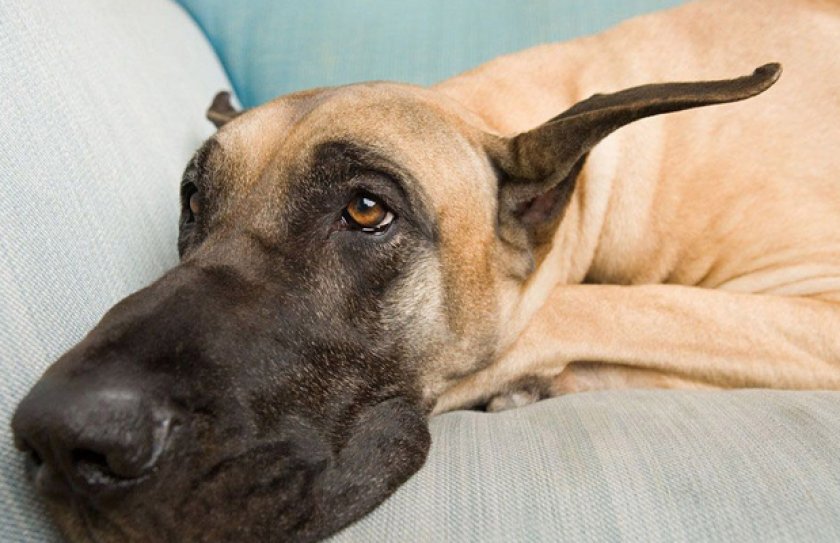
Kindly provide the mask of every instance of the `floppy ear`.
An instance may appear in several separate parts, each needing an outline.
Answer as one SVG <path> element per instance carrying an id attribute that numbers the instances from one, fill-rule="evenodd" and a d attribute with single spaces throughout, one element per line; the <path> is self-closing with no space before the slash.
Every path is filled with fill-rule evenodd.
<path id="1" fill-rule="evenodd" d="M 635 87 L 611 94 L 597 94 L 577 104 L 539 127 L 511 138 L 499 138 L 490 145 L 489 151 L 502 176 L 499 189 L 499 222 L 503 239 L 524 249 L 532 249 L 551 238 L 574 189 L 576 179 L 587 154 L 598 142 L 620 127 L 645 117 L 697 107 L 741 100 L 757 95 L 770 87 L 779 77 L 782 67 L 778 64 L 767 64 L 756 69 L 752 75 L 729 80 L 677 83 L 653 84 Z"/>
<path id="2" fill-rule="evenodd" d="M 231 103 L 231 94 L 225 90 L 217 93 L 207 111 L 206 116 L 218 129 L 242 113 L 242 111 L 237 111 Z"/>

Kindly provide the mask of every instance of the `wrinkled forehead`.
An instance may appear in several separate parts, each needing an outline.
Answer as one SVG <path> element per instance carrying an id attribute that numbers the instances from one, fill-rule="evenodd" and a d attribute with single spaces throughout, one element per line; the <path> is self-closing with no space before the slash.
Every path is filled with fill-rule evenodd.
<path id="1" fill-rule="evenodd" d="M 225 191 L 249 192 L 268 170 L 303 168 L 315 161 L 318 150 L 331 143 L 350 145 L 384 158 L 411 174 L 434 208 L 446 207 L 457 197 L 461 206 L 468 206 L 472 198 L 477 207 L 495 199 L 495 186 L 487 182 L 493 174 L 481 145 L 481 132 L 471 124 L 467 114 L 430 91 L 413 86 L 385 83 L 371 83 L 308 91 L 285 96 L 247 112 L 225 126 L 214 136 L 210 161 L 223 161 Z M 294 183 L 296 176 L 273 177 L 273 183 Z"/>

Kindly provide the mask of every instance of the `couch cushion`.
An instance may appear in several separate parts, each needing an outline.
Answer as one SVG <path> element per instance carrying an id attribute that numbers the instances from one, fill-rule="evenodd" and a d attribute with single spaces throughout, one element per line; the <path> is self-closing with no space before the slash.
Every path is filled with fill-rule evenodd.
<path id="1" fill-rule="evenodd" d="M 631 16 L 682 3 L 678 0 L 593 0 L 589 1 L 567 0 L 370 0 L 349 2 L 341 0 L 251 0 L 247 2 L 233 2 L 226 0 L 177 0 L 188 9 L 206 32 L 223 62 L 244 105 L 251 106 L 262 103 L 280 94 L 307 88 L 381 79 L 428 84 L 447 78 L 497 56 L 541 43 L 564 40 L 603 29 Z"/>
<path id="2" fill-rule="evenodd" d="M 179 176 L 193 150 L 213 131 L 203 114 L 216 90 L 230 87 L 208 43 L 190 18 L 175 4 L 167 0 L 86 0 L 60 1 L 2 0 L 0 8 L 0 238 L 0 484 L 0 541 L 45 541 L 54 537 L 28 484 L 23 482 L 21 457 L 13 448 L 8 424 L 14 408 L 51 360 L 79 339 L 114 302 L 147 283 L 176 262 Z"/>
<path id="3" fill-rule="evenodd" d="M 636 541 L 659 542 L 688 541 L 840 541 L 840 393 L 761 391 L 707 392 L 677 391 L 618 391 L 569 395 L 500 414 L 458 412 L 433 419 L 433 444 L 428 464 L 377 511 L 333 538 L 335 542 L 585 541 Z"/>

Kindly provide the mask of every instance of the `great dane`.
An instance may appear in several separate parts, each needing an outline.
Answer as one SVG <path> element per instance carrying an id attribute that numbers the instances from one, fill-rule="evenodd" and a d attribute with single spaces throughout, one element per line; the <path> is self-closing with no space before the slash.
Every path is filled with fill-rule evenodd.
<path id="1" fill-rule="evenodd" d="M 297 92 L 240 114 L 222 94 L 214 102 L 208 116 L 220 127 L 188 164 L 181 184 L 180 264 L 153 284 L 117 304 L 85 339 L 54 364 L 20 405 L 12 422 L 19 447 L 28 452 L 32 474 L 62 530 L 72 541 L 309 541 L 325 537 L 370 511 L 423 464 L 429 444 L 428 415 L 458 408 L 484 406 L 493 411 L 572 391 L 630 387 L 717 387 L 840 388 L 840 1 L 707 0 L 627 22 L 601 35 L 506 56 L 430 88 L 382 82 Z"/>

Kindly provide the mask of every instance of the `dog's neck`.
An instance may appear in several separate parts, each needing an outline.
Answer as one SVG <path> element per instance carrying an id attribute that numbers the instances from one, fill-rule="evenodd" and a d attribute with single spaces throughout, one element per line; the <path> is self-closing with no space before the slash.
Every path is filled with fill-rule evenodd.
<path id="1" fill-rule="evenodd" d="M 626 202 L 633 202 L 636 211 L 652 205 L 659 184 L 661 157 L 664 151 L 662 123 L 657 119 L 649 119 L 642 131 L 633 126 L 620 130 L 599 144 L 590 154 L 578 180 L 575 192 L 554 237 L 552 245 L 531 277 L 502 303 L 505 323 L 501 348 L 520 333 L 557 285 L 607 281 L 621 283 L 657 281 L 659 277 L 637 278 L 634 263 L 616 262 L 602 257 L 614 253 L 615 236 L 604 234 L 622 231 L 636 239 L 647 238 L 650 225 L 642 222 L 646 213 L 628 213 Z M 484 129 L 507 136 L 530 130 L 595 93 L 615 91 L 645 82 L 617 51 L 622 51 L 620 34 L 609 32 L 597 36 L 560 44 L 545 45 L 494 60 L 471 71 L 441 83 L 435 88 L 474 112 L 485 123 Z M 669 68 L 655 66 L 645 70 L 645 77 L 666 81 L 681 77 L 681 73 L 669 74 Z M 628 23 L 642 27 L 650 24 L 646 17 Z M 683 67 L 689 80 L 691 67 Z M 668 17 L 666 12 L 651 17 Z"/>
<path id="2" fill-rule="evenodd" d="M 485 128 L 500 135 L 509 136 L 534 128 L 566 109 L 580 99 L 577 89 L 569 85 L 568 73 L 578 73 L 585 68 L 577 48 L 573 42 L 565 44 L 549 44 L 495 59 L 463 74 L 441 82 L 434 89 L 452 98 L 475 113 L 485 124 Z M 545 66 L 543 70 L 536 71 L 532 69 L 534 65 Z"/>

